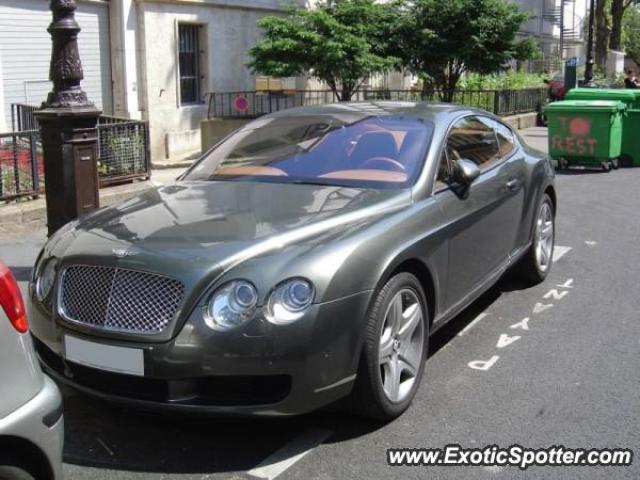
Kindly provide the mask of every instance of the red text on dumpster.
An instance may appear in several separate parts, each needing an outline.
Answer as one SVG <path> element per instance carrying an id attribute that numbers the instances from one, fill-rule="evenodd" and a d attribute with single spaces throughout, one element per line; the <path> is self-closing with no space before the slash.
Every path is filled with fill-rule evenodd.
<path id="1" fill-rule="evenodd" d="M 591 121 L 585 118 L 577 117 L 572 118 L 568 117 L 559 117 L 561 132 L 552 136 L 551 141 L 551 149 L 566 154 L 591 155 L 595 154 L 596 147 L 598 142 L 596 138 L 591 137 Z"/>

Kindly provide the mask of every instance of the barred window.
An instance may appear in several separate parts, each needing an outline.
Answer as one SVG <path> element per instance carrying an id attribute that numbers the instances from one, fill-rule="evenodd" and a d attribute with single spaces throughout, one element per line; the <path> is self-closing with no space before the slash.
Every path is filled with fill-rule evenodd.
<path id="1" fill-rule="evenodd" d="M 179 32 L 179 46 L 178 50 L 179 58 L 180 98 L 181 104 L 191 104 L 200 102 L 201 79 L 200 64 L 200 32 L 201 26 L 190 24 L 179 24 L 178 28 Z"/>

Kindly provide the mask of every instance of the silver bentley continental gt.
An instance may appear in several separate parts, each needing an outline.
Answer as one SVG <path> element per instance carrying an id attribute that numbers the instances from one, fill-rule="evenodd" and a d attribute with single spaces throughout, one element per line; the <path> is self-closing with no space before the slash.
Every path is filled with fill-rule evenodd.
<path id="1" fill-rule="evenodd" d="M 172 185 L 161 187 L 68 224 L 51 237 L 37 259 L 30 290 L 32 331 L 40 360 L 49 374 L 87 394 L 140 407 L 226 414 L 287 415 L 304 413 L 343 399 L 359 413 L 391 420 L 408 408 L 421 382 L 430 335 L 486 291 L 510 267 L 532 283 L 544 281 L 551 266 L 556 206 L 553 169 L 548 157 L 528 147 L 511 127 L 487 112 L 452 105 L 380 102 L 291 109 L 254 120 L 212 148 Z"/>

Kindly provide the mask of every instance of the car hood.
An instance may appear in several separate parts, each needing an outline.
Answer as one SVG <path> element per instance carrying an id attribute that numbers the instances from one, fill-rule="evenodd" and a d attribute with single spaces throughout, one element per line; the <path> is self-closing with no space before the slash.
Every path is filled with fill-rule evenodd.
<path id="1" fill-rule="evenodd" d="M 219 182 L 181 182 L 148 191 L 121 204 L 103 209 L 87 217 L 50 242 L 49 253 L 64 258 L 65 263 L 99 263 L 165 273 L 202 276 L 203 271 L 226 270 L 246 259 L 322 235 L 322 242 L 327 242 L 327 232 L 341 232 L 344 226 L 359 223 L 366 224 L 374 218 L 406 206 L 411 202 L 410 190 L 381 190 L 333 186 L 223 181 Z"/>

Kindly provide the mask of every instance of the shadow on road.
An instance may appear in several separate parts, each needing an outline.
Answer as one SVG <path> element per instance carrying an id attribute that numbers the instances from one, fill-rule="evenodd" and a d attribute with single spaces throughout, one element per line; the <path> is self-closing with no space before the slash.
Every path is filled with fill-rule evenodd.
<path id="1" fill-rule="evenodd" d="M 334 443 L 365 435 L 383 427 L 382 423 L 330 409 L 299 417 L 275 419 L 247 419 L 157 414 L 128 409 L 87 397 L 67 388 L 63 388 L 65 396 L 65 462 L 79 465 L 128 471 L 161 472 L 167 474 L 219 473 L 250 470 L 271 454 L 308 429 L 316 427 L 326 428 L 336 433 L 327 441 Z M 454 319 L 435 333 L 431 340 L 430 357 L 434 355 L 472 321 L 477 315 L 491 306 L 503 292 L 523 289 L 522 285 L 507 276 Z"/>

